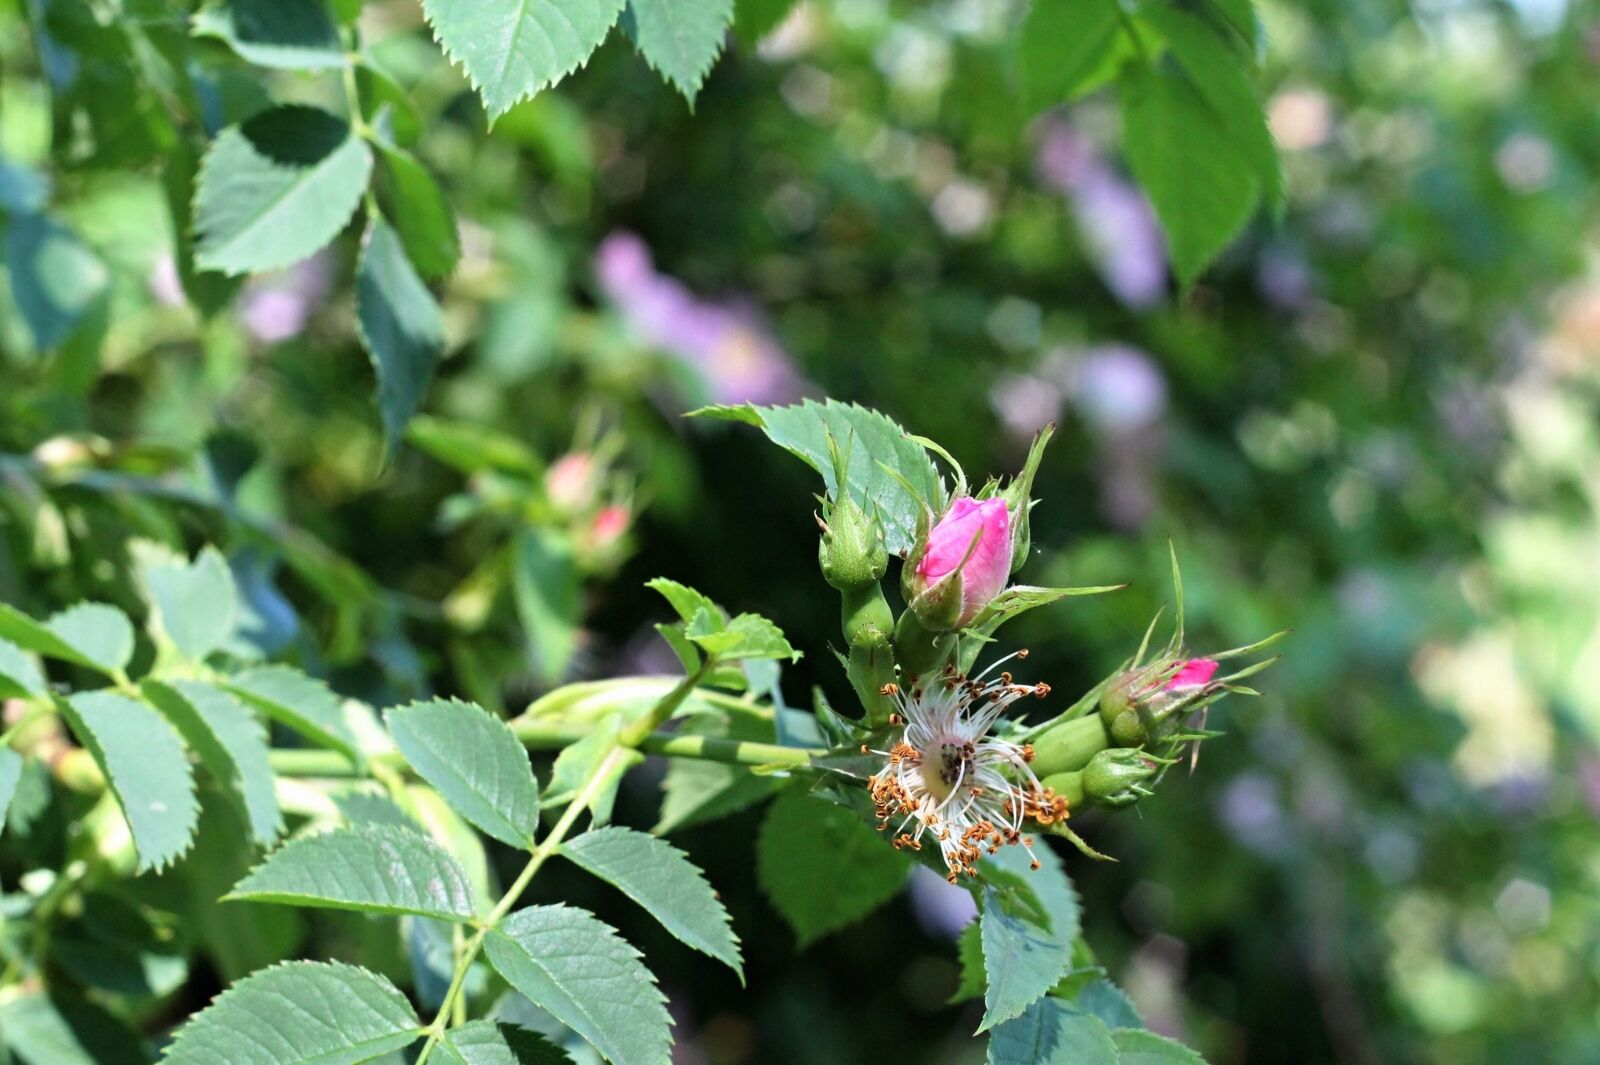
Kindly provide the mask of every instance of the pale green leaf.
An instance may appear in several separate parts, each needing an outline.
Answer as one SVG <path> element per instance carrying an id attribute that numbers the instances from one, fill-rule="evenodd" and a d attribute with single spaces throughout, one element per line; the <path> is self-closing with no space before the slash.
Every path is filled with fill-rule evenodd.
<path id="1" fill-rule="evenodd" d="M 332 240 L 349 221 L 366 190 L 372 166 L 371 150 L 341 119 L 311 106 L 287 105 L 265 111 L 220 133 L 201 162 L 195 205 L 195 226 L 198 236 L 196 260 L 198 267 L 236 274 L 283 268 L 307 257 Z"/>
<path id="2" fill-rule="evenodd" d="M 734 16 L 734 0 L 628 0 L 628 15 L 625 20 L 638 51 L 653 68 L 678 89 L 691 104 L 720 53 Z"/>
<path id="3" fill-rule="evenodd" d="M 1016 60 L 1018 78 L 1024 99 L 1031 110 L 1039 110 L 1070 100 L 1091 82 L 1120 31 L 1121 19 L 1117 0 L 1032 0 L 1018 32 Z"/>
<path id="4" fill-rule="evenodd" d="M 584 869 L 618 888 L 652 914 L 668 931 L 685 944 L 727 964 L 744 978 L 738 938 L 732 931 L 730 918 L 702 871 L 680 850 L 657 838 L 622 827 L 596 829 L 564 844 L 560 853 Z"/>
<path id="5" fill-rule="evenodd" d="M 37 664 L 19 647 L 8 640 L 0 639 L 0 697 L 25 697 L 44 694 L 47 689 L 45 679 Z"/>
<path id="6" fill-rule="evenodd" d="M 134 634 L 132 625 L 121 611 L 109 605 L 94 603 L 80 603 L 61 612 L 42 623 L 0 602 L 0 637 L 28 651 L 92 668 L 107 674 L 116 674 L 127 665 L 134 647 Z"/>
<path id="7" fill-rule="evenodd" d="M 859 919 L 899 892 L 911 867 L 907 858 L 891 846 L 887 837 L 876 831 L 851 810 L 789 790 L 771 805 L 759 833 L 756 848 L 758 882 L 777 910 L 793 928 L 802 947 L 822 936 Z"/>
<path id="8" fill-rule="evenodd" d="M 1219 252 L 1239 233 L 1260 200 L 1261 184 L 1256 167 L 1235 148 L 1228 121 L 1207 102 L 1189 79 L 1137 65 L 1125 79 L 1124 146 L 1130 167 L 1149 197 L 1162 224 L 1176 272 L 1185 285 L 1192 283 Z"/>
<path id="9" fill-rule="evenodd" d="M 0 829 L 4 826 L 7 813 L 20 781 L 24 763 L 22 755 L 8 747 L 0 747 Z"/>
<path id="10" fill-rule="evenodd" d="M 562 905 L 533 906 L 515 913 L 487 936 L 484 949 L 495 968 L 514 988 L 592 1044 L 612 1065 L 669 1065 L 671 1054 L 670 1018 L 653 976 L 640 961 L 638 952 L 607 925 L 586 912 Z"/>
<path id="11" fill-rule="evenodd" d="M 722 660 L 786 658 L 795 662 L 802 654 L 790 645 L 781 630 L 771 621 L 757 614 L 741 614 L 725 622 L 702 610 L 688 626 L 686 633 L 689 639 L 706 652 Z"/>
<path id="12" fill-rule="evenodd" d="M 1073 1002 L 1081 1009 L 1096 1016 L 1109 1028 L 1142 1028 L 1145 1022 L 1139 1012 L 1125 993 L 1107 979 L 1100 977 L 1091 981 L 1081 988 L 1073 998 Z"/>
<path id="13" fill-rule="evenodd" d="M 1119 1058 L 1119 1065 L 1205 1065 L 1203 1058 L 1197 1053 L 1180 1043 L 1154 1033 L 1140 1029 L 1118 1029 L 1111 1032 Z"/>
<path id="14" fill-rule="evenodd" d="M 223 686 L 273 719 L 301 733 L 319 744 L 339 751 L 358 764 L 362 764 L 356 737 L 344 719 L 338 699 L 324 683 L 288 666 L 275 665 L 251 669 L 228 678 Z"/>
<path id="15" fill-rule="evenodd" d="M 452 1065 L 571 1065 L 571 1059 L 562 1049 L 538 1032 L 513 1024 L 478 1020 L 450 1030 L 441 1045 L 441 1051 Z"/>
<path id="16" fill-rule="evenodd" d="M 113 692 L 101 691 L 76 694 L 62 703 L 64 714 L 83 746 L 89 750 L 105 776 L 129 824 L 141 871 L 163 868 L 189 848 L 198 818 L 193 773 L 180 737 L 161 715 L 141 702 Z"/>
<path id="17" fill-rule="evenodd" d="M 360 337 L 372 363 L 378 382 L 377 400 L 390 452 L 397 446 L 433 378 L 444 344 L 442 311 L 406 255 L 401 239 L 383 219 L 374 217 L 369 225 L 357 269 L 357 315 Z"/>
<path id="18" fill-rule="evenodd" d="M 436 789 L 457 813 L 485 833 L 513 847 L 524 848 L 532 842 L 538 818 L 539 796 L 527 753 L 504 722 L 473 704 L 452 700 L 437 700 L 389 709 L 384 716 L 398 747 L 419 775 Z"/>
<path id="19" fill-rule="evenodd" d="M 460 244 L 455 216 L 438 185 L 423 165 L 407 151 L 381 140 L 378 144 L 378 178 L 375 184 L 378 200 L 385 217 L 391 221 L 409 259 L 419 274 L 433 280 L 451 275 L 460 256 Z"/>
<path id="20" fill-rule="evenodd" d="M 214 778 L 230 789 L 246 818 L 253 839 L 262 844 L 271 844 L 283 830 L 283 818 L 276 799 L 274 777 L 269 760 L 268 734 L 251 712 L 234 696 L 207 683 L 193 680 L 177 680 L 167 683 L 146 679 L 141 686 L 145 697 L 171 721 Z"/>
<path id="21" fill-rule="evenodd" d="M 691 622 L 702 612 L 718 617 L 725 617 L 721 609 L 708 597 L 694 589 L 675 581 L 665 578 L 656 578 L 646 582 L 646 586 L 665 597 L 684 622 Z"/>
<path id="22" fill-rule="evenodd" d="M 1109 1030 L 1099 1019 L 1059 999 L 1046 997 L 1033 1003 L 1019 1016 L 996 1027 L 989 1038 L 987 1065 L 1119 1065 L 1118 1049 Z"/>
<path id="23" fill-rule="evenodd" d="M 193 20 L 194 34 L 217 37 L 248 62 L 267 67 L 303 70 L 325 70 L 344 66 L 345 57 L 331 13 L 323 0 L 225 0 L 198 11 Z"/>
<path id="24" fill-rule="evenodd" d="M 252 974 L 222 994 L 180 1030 L 162 1060 L 163 1065 L 358 1065 L 408 1046 L 422 1034 L 421 1026 L 407 1000 L 387 979 L 363 969 L 339 963 L 289 962 Z"/>
<path id="25" fill-rule="evenodd" d="M 483 101 L 491 122 L 520 101 L 556 83 L 582 65 L 607 36 L 621 12 L 626 0 L 424 0 L 423 8 L 438 40 L 452 60 L 461 64 Z"/>
<path id="26" fill-rule="evenodd" d="M 905 430 L 883 414 L 848 403 L 805 401 L 789 407 L 708 407 L 694 414 L 744 422 L 761 428 L 771 440 L 797 456 L 823 475 L 829 498 L 836 496 L 835 474 L 829 450 L 830 436 L 842 458 L 847 458 L 846 479 L 851 498 L 869 514 L 876 512 L 884 523 L 888 550 L 902 556 L 912 548 L 919 522 L 925 510 L 942 510 L 943 489 L 937 472 L 923 447 L 906 434 Z"/>
<path id="27" fill-rule="evenodd" d="M 576 649 L 578 629 L 581 619 L 581 587 L 571 545 L 561 533 L 543 526 L 531 526 L 522 530 L 514 539 L 511 563 L 514 602 L 526 639 L 528 654 L 536 674 L 544 682 L 553 684 L 565 674 Z"/>
<path id="28" fill-rule="evenodd" d="M 981 930 L 986 982 L 985 1012 L 978 1031 L 987 1030 L 1022 1014 L 1025 1009 L 1046 994 L 1065 974 L 1071 962 L 1071 950 L 1050 928 L 1040 922 L 1039 902 L 1029 894 L 1013 895 L 987 881 L 983 891 Z"/>
<path id="29" fill-rule="evenodd" d="M 207 547 L 198 554 L 192 563 L 180 559 L 152 561 L 143 568 L 159 627 L 185 657 L 198 662 L 225 643 L 232 634 L 237 618 L 237 590 L 227 563 L 213 547 Z"/>
<path id="30" fill-rule="evenodd" d="M 476 917 L 471 888 L 463 871 L 446 850 L 424 834 L 403 829 L 374 825 L 300 837 L 279 848 L 234 887 L 228 900 L 270 902 L 391 914 L 413 914 L 465 922 Z"/>
<path id="31" fill-rule="evenodd" d="M 547 809 L 559 808 L 572 800 L 602 759 L 615 749 L 623 718 L 615 715 L 597 722 L 590 733 L 578 741 L 563 748 L 554 762 L 544 800 Z M 642 759 L 643 755 L 630 751 L 623 757 L 613 759 L 606 778 L 599 783 L 591 808 L 593 823 L 598 826 L 609 822 L 618 785 L 623 774 Z"/>

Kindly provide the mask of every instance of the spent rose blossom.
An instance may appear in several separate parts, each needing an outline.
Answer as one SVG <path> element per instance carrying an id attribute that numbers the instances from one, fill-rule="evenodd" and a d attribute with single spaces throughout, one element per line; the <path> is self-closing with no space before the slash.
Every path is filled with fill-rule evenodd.
<path id="1" fill-rule="evenodd" d="M 1005 499 L 993 498 L 980 501 L 965 497 L 956 499 L 927 535 L 926 542 L 913 564 L 910 591 L 913 602 L 934 598 L 945 604 L 944 596 L 959 596 L 959 606 L 947 627 L 958 628 L 968 625 L 987 604 L 1003 590 L 1011 569 L 1013 542 L 1010 513 Z M 956 582 L 954 586 L 945 585 L 946 580 Z M 955 608 L 951 598 L 948 609 Z"/>

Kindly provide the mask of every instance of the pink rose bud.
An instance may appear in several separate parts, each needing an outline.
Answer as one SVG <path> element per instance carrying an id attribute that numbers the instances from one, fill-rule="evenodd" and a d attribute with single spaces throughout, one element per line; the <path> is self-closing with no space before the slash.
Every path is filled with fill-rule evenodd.
<path id="1" fill-rule="evenodd" d="M 591 529 L 591 543 L 596 550 L 603 551 L 612 546 L 629 528 L 631 521 L 630 511 L 622 505 L 614 504 L 603 508 L 596 514 Z"/>
<path id="2" fill-rule="evenodd" d="M 1197 658 L 1184 662 L 1167 683 L 1166 688 L 1170 690 L 1198 687 L 1208 684 L 1219 668 L 1219 664 L 1215 659 Z"/>
<path id="3" fill-rule="evenodd" d="M 1010 515 L 1005 499 L 993 498 L 979 501 L 963 497 L 955 500 L 945 514 L 929 532 L 923 552 L 916 562 L 912 586 L 915 598 L 947 579 L 959 580 L 960 610 L 950 627 L 959 628 L 969 624 L 1004 588 L 1011 569 L 1012 543 Z"/>
<path id="4" fill-rule="evenodd" d="M 562 456 L 549 467 L 545 475 L 545 486 L 547 494 L 554 505 L 564 511 L 573 512 L 582 510 L 590 504 L 599 486 L 600 471 L 594 457 L 586 452 L 573 452 Z"/>

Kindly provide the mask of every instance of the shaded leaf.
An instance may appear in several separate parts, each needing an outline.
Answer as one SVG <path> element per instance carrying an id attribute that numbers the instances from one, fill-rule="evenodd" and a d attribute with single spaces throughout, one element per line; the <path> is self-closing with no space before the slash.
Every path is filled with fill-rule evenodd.
<path id="1" fill-rule="evenodd" d="M 344 65 L 345 57 L 332 16 L 323 0 L 226 0 L 198 11 L 193 20 L 195 34 L 219 38 L 244 59 L 257 65 L 283 69 L 318 70 L 337 68 Z"/>
<path id="2" fill-rule="evenodd" d="M 995 1028 L 989 1039 L 987 1062 L 991 1065 L 1119 1065 L 1118 1050 L 1109 1031 L 1099 1019 L 1059 999 L 1047 997 L 1035 1002 L 1019 1016 Z"/>
<path id="3" fill-rule="evenodd" d="M 471 888 L 463 871 L 450 854 L 426 835 L 404 829 L 373 825 L 302 837 L 283 845 L 234 887 L 226 899 L 355 910 L 368 913 L 413 914 L 467 922 L 476 915 Z"/>
<path id="4" fill-rule="evenodd" d="M 562 905 L 533 906 L 513 914 L 485 938 L 485 950 L 493 966 L 513 987 L 591 1043 L 601 1055 L 617 1065 L 668 1065 L 671 1054 L 670 1018 L 653 976 L 640 961 L 638 952 L 607 925 L 586 912 Z"/>
<path id="5" fill-rule="evenodd" d="M 225 643 L 233 633 L 237 617 L 237 591 L 227 563 L 215 549 L 208 546 L 199 553 L 192 563 L 179 559 L 157 561 L 145 565 L 143 575 L 148 586 L 159 627 L 185 657 L 198 662 Z"/>
<path id="6" fill-rule="evenodd" d="M 1144 1020 L 1127 995 L 1119 988 L 1103 976 L 1092 980 L 1082 987 L 1073 998 L 1073 1002 L 1081 1009 L 1096 1016 L 1109 1028 L 1140 1028 L 1144 1026 Z"/>
<path id="7" fill-rule="evenodd" d="M 162 1061 L 164 1065 L 356 1065 L 410 1045 L 423 1031 L 408 1001 L 387 979 L 358 967 L 337 963 L 289 962 L 252 974 L 222 994 L 180 1029 Z"/>
<path id="8" fill-rule="evenodd" d="M 270 845 L 282 831 L 284 821 L 277 802 L 267 734 L 251 712 L 235 697 L 205 682 L 179 679 L 168 684 L 147 679 L 140 685 L 146 698 L 172 722 L 215 779 L 228 787 L 245 815 L 253 840 Z"/>
<path id="9" fill-rule="evenodd" d="M 132 654 L 134 643 L 133 627 L 125 615 L 114 607 L 96 603 L 80 603 L 53 616 L 48 621 L 41 623 L 0 602 L 0 636 L 25 650 L 92 668 L 107 674 L 116 674 L 126 666 Z"/>
<path id="10" fill-rule="evenodd" d="M 325 683 L 283 664 L 251 669 L 228 678 L 224 687 L 273 719 L 301 733 L 319 744 L 338 750 L 358 764 L 362 763 L 355 735 L 344 719 L 338 699 Z"/>
<path id="11" fill-rule="evenodd" d="M 1093 81 L 1120 30 L 1121 20 L 1117 0 L 1032 0 L 1018 32 L 1016 62 L 1021 91 L 1030 110 L 1040 110 L 1070 100 Z"/>
<path id="12" fill-rule="evenodd" d="M 659 819 L 652 832 L 660 834 L 723 817 L 761 800 L 784 787 L 786 783 L 782 777 L 755 774 L 743 766 L 685 758 L 669 759 L 663 785 L 663 798 Z M 692 717 L 678 730 L 678 735 L 693 735 L 771 743 L 775 739 L 771 722 L 747 715 L 707 715 Z"/>
<path id="13" fill-rule="evenodd" d="M 409 259 L 419 274 L 430 279 L 448 278 L 460 257 L 460 241 L 455 216 L 438 185 L 423 165 L 407 151 L 382 141 L 378 145 L 378 179 L 376 186 L 378 201 L 385 217 L 391 220 Z"/>
<path id="14" fill-rule="evenodd" d="M 8 747 L 0 747 L 0 828 L 3 828 L 10 805 L 20 781 L 24 763 L 22 755 Z"/>
<path id="15" fill-rule="evenodd" d="M 0 1005 L 0 1029 L 4 1032 L 5 1048 L 27 1065 L 144 1065 L 149 1059 L 143 1038 L 113 1014 L 97 1004 L 76 996 L 33 992 L 17 996 Z"/>
<path id="16" fill-rule="evenodd" d="M 985 1012 L 978 1031 L 984 1031 L 1020 1015 L 1049 991 L 1064 975 L 1071 961 L 1071 953 L 1050 930 L 1038 922 L 1039 914 L 999 890 L 992 884 L 986 884 L 983 893 L 983 910 L 980 923 L 986 977 Z"/>
<path id="17" fill-rule="evenodd" d="M 515 537 L 512 559 L 512 585 L 516 609 L 524 630 L 529 656 L 538 678 L 552 685 L 564 675 L 575 651 L 580 617 L 580 585 L 570 542 L 556 530 L 532 525 Z"/>
<path id="18" fill-rule="evenodd" d="M 574 863 L 618 888 L 653 915 L 669 932 L 685 944 L 726 964 L 744 978 L 738 938 L 732 931 L 730 917 L 703 873 L 681 850 L 657 838 L 622 827 L 595 829 L 563 844 L 560 852 Z"/>
<path id="19" fill-rule="evenodd" d="M 17 308 L 38 349 L 50 350 L 64 343 L 107 291 L 108 271 L 100 259 L 74 232 L 44 214 L 14 214 L 4 229 L 3 254 Z"/>
<path id="20" fill-rule="evenodd" d="M 769 810 L 759 832 L 756 849 L 758 879 L 764 892 L 795 932 L 801 947 L 868 914 L 900 890 L 911 866 L 907 858 L 851 810 L 790 790 L 779 796 Z"/>
<path id="21" fill-rule="evenodd" d="M 440 308 L 407 257 L 399 236 L 385 221 L 374 216 L 368 228 L 357 269 L 357 313 L 360 337 L 374 368 L 378 383 L 377 401 L 389 450 L 392 454 L 432 380 L 444 346 L 443 318 Z"/>
<path id="22" fill-rule="evenodd" d="M 448 1032 L 440 1050 L 447 1055 L 454 1054 L 453 1065 L 570 1065 L 571 1059 L 563 1050 L 542 1034 L 517 1025 L 480 1020 L 463 1025 Z"/>

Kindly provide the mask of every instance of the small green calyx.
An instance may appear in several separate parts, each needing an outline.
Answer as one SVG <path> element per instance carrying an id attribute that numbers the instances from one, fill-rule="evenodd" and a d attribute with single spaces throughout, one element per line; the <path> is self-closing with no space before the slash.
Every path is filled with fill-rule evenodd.
<path id="1" fill-rule="evenodd" d="M 842 592 L 875 585 L 887 573 L 888 557 L 885 528 L 876 515 L 869 515 L 847 494 L 842 494 L 827 510 L 820 522 L 822 533 L 819 544 L 819 563 L 827 583 Z"/>
<path id="2" fill-rule="evenodd" d="M 1145 752 L 1131 748 L 1110 748 L 1095 755 L 1083 773 L 1083 789 L 1087 800 L 1115 808 L 1125 807 L 1152 793 L 1150 786 L 1171 760 L 1157 758 Z"/>

